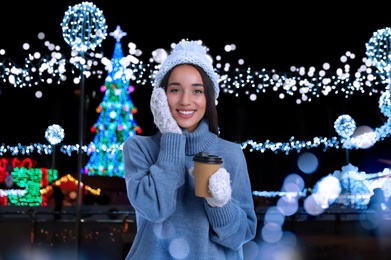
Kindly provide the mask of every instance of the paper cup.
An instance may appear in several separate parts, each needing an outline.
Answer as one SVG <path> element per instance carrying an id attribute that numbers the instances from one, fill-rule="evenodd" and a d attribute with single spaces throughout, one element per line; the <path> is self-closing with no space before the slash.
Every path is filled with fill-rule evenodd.
<path id="1" fill-rule="evenodd" d="M 195 195 L 199 197 L 211 197 L 208 186 L 210 176 L 218 170 L 221 166 L 223 161 L 221 157 L 215 155 L 211 155 L 205 152 L 196 154 L 193 158 L 194 164 L 194 172 L 195 190 Z"/>

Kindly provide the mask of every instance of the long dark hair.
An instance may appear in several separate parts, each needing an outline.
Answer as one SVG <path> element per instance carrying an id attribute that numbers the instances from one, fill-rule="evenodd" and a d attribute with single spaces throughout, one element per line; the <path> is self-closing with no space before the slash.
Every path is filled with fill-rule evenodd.
<path id="1" fill-rule="evenodd" d="M 176 66 L 183 65 L 188 65 L 192 66 L 197 69 L 201 76 L 203 82 L 205 95 L 206 99 L 206 112 L 204 117 L 207 121 L 209 126 L 209 130 L 219 136 L 218 125 L 218 117 L 216 105 L 215 100 L 215 96 L 214 85 L 212 81 L 208 75 L 200 66 L 193 64 L 183 63 Z M 168 84 L 168 80 L 172 71 L 176 67 L 173 67 L 162 79 L 159 87 L 166 89 Z"/>

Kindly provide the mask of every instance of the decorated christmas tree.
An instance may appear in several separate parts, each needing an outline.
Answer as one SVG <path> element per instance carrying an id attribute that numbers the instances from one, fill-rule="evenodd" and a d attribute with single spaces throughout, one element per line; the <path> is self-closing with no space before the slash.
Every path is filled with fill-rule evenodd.
<path id="1" fill-rule="evenodd" d="M 123 54 L 122 47 L 120 39 L 127 34 L 121 30 L 118 25 L 116 30 L 109 34 L 116 39 L 115 49 L 109 66 L 108 73 L 103 86 L 101 86 L 101 91 L 105 93 L 103 100 L 95 110 L 99 115 L 97 122 L 90 128 L 91 132 L 96 133 L 93 142 L 88 151 L 90 155 L 89 159 L 83 170 L 83 174 L 94 176 L 123 177 L 124 175 L 122 148 L 123 142 L 130 136 L 141 133 L 141 128 L 137 125 L 133 116 L 137 111 L 130 97 L 130 93 L 134 91 L 134 87 L 130 85 L 129 75 L 126 68 L 126 59 Z"/>

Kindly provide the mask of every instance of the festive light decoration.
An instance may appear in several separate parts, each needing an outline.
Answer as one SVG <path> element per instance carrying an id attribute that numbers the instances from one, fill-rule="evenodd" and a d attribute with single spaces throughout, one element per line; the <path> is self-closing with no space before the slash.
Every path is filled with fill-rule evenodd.
<path id="1" fill-rule="evenodd" d="M 362 93 L 381 94 L 379 105 L 382 113 L 388 118 L 391 110 L 388 97 L 389 93 L 385 89 L 383 81 L 379 82 L 376 76 L 370 68 L 373 57 L 373 52 L 368 51 L 368 58 L 355 75 L 355 80 L 351 81 L 348 64 L 343 67 L 347 70 L 338 69 L 335 74 L 324 71 L 320 71 L 317 76 L 313 68 L 306 76 L 305 69 L 301 68 L 297 70 L 292 67 L 293 73 L 270 71 L 264 69 L 253 73 L 251 69 L 246 70 L 246 73 L 238 69 L 232 71 L 227 69 L 217 69 L 219 74 L 223 93 L 234 94 L 238 96 L 241 89 L 247 88 L 245 94 L 250 96 L 250 100 L 255 100 L 254 93 L 264 93 L 270 88 L 279 93 L 279 97 L 292 96 L 299 92 L 302 99 L 297 99 L 296 103 L 313 100 L 311 98 L 330 94 L 333 89 L 337 93 L 344 93 L 348 97 L 358 91 Z M 329 148 L 342 148 L 349 149 L 360 147 L 356 144 L 352 143 L 350 139 L 343 137 L 315 137 L 311 140 L 298 141 L 292 136 L 287 142 L 273 142 L 269 140 L 259 143 L 253 140 L 248 140 L 242 143 L 242 149 L 249 148 L 250 152 L 257 151 L 265 152 L 269 150 L 275 153 L 282 152 L 288 154 L 293 150 L 299 152 L 304 148 L 308 149 L 323 146 L 325 150 Z M 153 80 L 153 76 L 159 67 L 142 63 L 130 54 L 124 60 L 126 65 L 123 73 L 140 85 Z M 0 148 L 0 156 L 10 151 L 14 156 L 21 152 L 28 154 L 35 151 L 39 153 L 50 153 L 50 147 L 40 144 L 34 144 L 27 146 L 19 145 L 13 146 L 2 144 Z M 391 130 L 388 121 L 382 126 L 377 128 L 374 135 L 368 136 L 374 142 L 382 140 L 390 135 Z M 81 151 L 90 155 L 92 151 L 101 151 L 121 149 L 120 146 L 107 147 L 95 142 L 81 147 Z M 69 155 L 75 152 L 79 153 L 79 144 L 74 145 L 62 145 L 61 151 Z M 163 61 L 167 53 L 159 48 L 153 55 L 154 64 Z M 380 30 L 374 34 L 380 37 L 389 30 Z M 377 42 L 371 39 L 368 48 L 373 49 Z M 112 68 L 106 59 L 102 59 L 108 69 Z M 353 54 L 347 52 L 344 61 L 349 57 L 354 58 Z M 338 127 L 339 134 L 344 131 L 351 131 L 348 129 L 343 130 Z M 97 113 L 101 111 L 104 107 L 97 107 Z M 216 67 L 221 68 L 221 64 L 217 63 Z M 94 126 L 91 131 L 98 131 Z M 375 65 L 379 66 L 379 62 L 375 61 Z M 303 84 L 297 88 L 296 84 Z M 262 82 L 256 83 L 260 78 Z M 347 127 L 352 127 L 348 123 Z"/>
<path id="2" fill-rule="evenodd" d="M 391 176 L 391 172 L 389 168 L 385 168 L 382 172 L 374 173 L 370 173 L 359 171 L 357 167 L 349 163 L 348 165 L 344 166 L 341 171 L 337 170 L 317 182 L 315 186 L 312 194 L 318 194 L 318 198 L 322 198 L 326 195 L 333 200 L 327 200 L 328 205 L 325 205 L 324 209 L 328 208 L 331 204 L 335 203 L 340 204 L 346 207 L 350 207 L 360 209 L 365 209 L 375 188 L 380 188 L 384 191 L 385 199 L 388 200 L 391 195 L 391 180 L 389 177 Z M 330 182 L 328 177 L 333 176 L 337 181 Z M 319 190 L 322 185 L 324 185 L 323 191 Z M 318 193 L 323 192 L 322 196 Z"/>
<path id="3" fill-rule="evenodd" d="M 55 145 L 60 143 L 63 139 L 65 135 L 64 133 L 64 129 L 60 126 L 56 124 L 52 124 L 54 125 L 49 126 L 45 132 L 45 137 L 49 142 L 51 145 Z"/>
<path id="4" fill-rule="evenodd" d="M 311 101 L 315 98 L 332 94 L 342 94 L 347 98 L 357 92 L 370 95 L 381 94 L 379 105 L 381 112 L 389 118 L 391 112 L 389 97 L 388 86 L 384 87 L 384 83 L 389 82 L 389 37 L 390 29 L 386 28 L 376 32 L 367 45 L 367 53 L 368 59 L 363 59 L 364 63 L 358 70 L 352 73 L 349 64 L 344 64 L 343 68 L 338 68 L 335 72 L 331 72 L 329 64 L 324 64 L 323 68 L 317 72 L 314 68 L 305 69 L 292 66 L 290 72 L 282 72 L 264 69 L 259 70 L 236 68 L 232 69 L 229 64 L 223 66 L 220 60 L 216 65 L 216 71 L 220 76 L 220 83 L 223 93 L 237 96 L 246 95 L 252 101 L 256 100 L 258 95 L 271 90 L 275 92 L 280 99 L 295 98 L 297 104 Z M 334 126 L 340 137 L 315 137 L 311 140 L 303 141 L 296 140 L 293 136 L 286 142 L 272 142 L 268 140 L 264 143 L 257 143 L 252 140 L 242 143 L 242 149 L 250 147 L 250 151 L 271 151 L 288 153 L 293 150 L 301 151 L 304 147 L 308 149 L 322 145 L 326 149 L 331 147 L 351 149 L 360 147 L 352 132 L 356 128 L 354 120 L 348 115 L 343 115 L 336 120 Z M 66 71 L 64 64 L 69 62 L 58 52 L 54 59 L 42 59 L 42 67 L 35 67 L 28 60 L 23 71 L 12 63 L 2 63 L 3 67 L 0 76 L 15 86 L 21 87 L 35 85 L 43 81 L 44 74 L 34 77 L 32 71 L 44 71 L 47 77 L 53 76 L 58 78 L 57 84 L 66 79 L 65 75 Z M 134 56 L 139 52 L 131 50 L 131 54 L 126 57 L 129 61 L 126 70 L 137 85 L 144 85 L 153 81 L 160 64 L 168 54 L 160 48 L 153 53 L 152 62 L 143 62 Z M 75 152 L 84 152 L 90 155 L 109 151 L 113 153 L 121 149 L 120 145 L 108 146 L 93 142 L 82 147 L 78 144 L 74 145 L 62 145 L 61 151 L 69 155 Z M 0 148 L 0 155 L 7 153 L 14 155 L 21 154 L 29 154 L 33 152 L 51 154 L 50 146 L 39 144 L 33 144 L 26 146 L 20 144 L 13 146 L 2 144 Z M 389 119 L 384 125 L 376 129 L 373 134 L 368 137 L 374 142 L 384 139 L 390 135 Z M 83 57 L 78 57 L 76 53 L 72 53 L 71 64 L 76 67 L 85 64 L 84 71 L 86 75 L 93 69 L 94 61 L 86 62 Z M 76 51 L 83 51 L 89 48 L 93 49 L 100 44 L 88 45 L 80 39 L 69 34 L 68 43 L 73 44 Z M 356 57 L 353 53 L 348 52 L 340 58 L 343 63 Z M 96 109 L 99 114 L 107 107 L 101 106 Z M 99 59 L 99 55 L 92 53 L 88 56 Z M 99 127 L 93 126 L 91 130 L 99 132 Z M 113 32 L 113 35 L 121 36 L 121 32 Z M 378 71 L 372 71 L 371 66 L 377 67 Z M 108 118 L 115 118 L 115 114 L 111 113 Z M 103 64 L 107 59 L 102 57 Z M 104 17 L 99 20 L 104 23 Z M 101 89 L 106 92 L 106 86 Z M 64 27 L 64 33 L 68 30 Z M 69 23 L 64 20 L 63 24 Z M 97 16 L 101 16 L 98 11 Z"/>
<path id="5" fill-rule="evenodd" d="M 34 168 L 36 163 L 32 159 L 28 158 L 21 160 L 17 158 L 7 159 L 9 158 L 0 158 L 0 183 L 5 182 L 8 177 L 12 176 L 12 181 L 10 189 L 0 192 L 0 205 L 4 206 L 8 205 L 29 206 L 34 206 L 45 205 L 46 199 L 42 197 L 40 191 L 41 187 L 46 187 L 50 181 L 51 182 L 58 178 L 58 171 L 53 169 L 39 168 Z M 12 189 L 16 186 L 21 189 Z"/>
<path id="6" fill-rule="evenodd" d="M 107 27 L 102 12 L 91 3 L 84 2 L 71 8 L 67 11 L 61 24 L 65 41 L 71 46 L 73 50 L 69 59 L 50 44 L 48 49 L 57 50 L 48 55 L 29 55 L 25 60 L 24 66 L 20 67 L 8 58 L 0 60 L 0 78 L 16 87 L 33 86 L 43 82 L 50 84 L 55 81 L 59 84 L 67 79 L 69 63 L 72 68 L 82 68 L 84 75 L 89 76 L 94 74 L 100 78 L 102 72 L 93 70 L 99 58 L 109 72 L 101 91 L 111 98 L 103 101 L 96 111 L 101 114 L 98 121 L 90 130 L 98 134 L 90 145 L 63 145 L 60 151 L 71 156 L 73 152 L 83 152 L 91 156 L 90 161 L 84 169 L 84 173 L 93 175 L 120 176 L 123 169 L 114 169 L 123 163 L 110 160 L 121 153 L 121 142 L 116 141 L 124 138 L 124 134 L 128 129 L 133 134 L 142 132 L 133 121 L 133 115 L 137 110 L 130 101 L 130 105 L 124 105 L 120 111 L 123 102 L 109 99 L 122 96 L 126 86 L 129 95 L 134 88 L 128 84 L 130 79 L 138 85 L 152 84 L 160 63 L 167 57 L 167 52 L 160 47 L 153 52 L 151 62 L 144 62 L 135 57 L 142 53 L 131 49 L 130 55 L 123 57 L 120 40 L 126 33 L 122 32 L 119 27 L 111 35 L 117 39 L 115 50 L 120 47 L 122 56 L 116 59 L 114 54 L 111 62 L 100 54 L 92 51 L 86 58 L 78 53 L 84 53 L 88 50 L 95 50 L 105 38 Z M 250 146 L 250 151 L 262 151 L 283 152 L 288 155 L 293 149 L 299 152 L 304 148 L 309 149 L 323 145 L 324 149 L 333 148 L 353 149 L 362 147 L 363 139 L 368 140 L 372 144 L 390 136 L 391 112 L 389 85 L 390 81 L 390 42 L 391 28 L 385 28 L 375 32 L 367 44 L 367 57 L 357 71 L 352 72 L 347 61 L 356 57 L 353 53 L 347 52 L 340 58 L 345 65 L 334 72 L 330 71 L 330 65 L 325 63 L 321 70 L 291 67 L 290 73 L 264 69 L 258 70 L 238 68 L 231 69 L 229 62 L 222 65 L 221 57 L 217 57 L 216 71 L 220 76 L 220 85 L 223 93 L 238 96 L 247 95 L 250 101 L 255 101 L 259 95 L 272 91 L 276 93 L 280 99 L 294 99 L 297 105 L 331 94 L 342 94 L 347 98 L 357 92 L 366 93 L 371 96 L 380 94 L 379 105 L 380 111 L 388 118 L 387 122 L 370 133 L 363 134 L 358 137 L 354 135 L 357 128 L 354 120 L 348 115 L 342 115 L 334 122 L 334 127 L 339 137 L 315 137 L 311 140 L 299 141 L 292 136 L 287 142 L 273 142 L 268 140 L 261 144 L 251 140 L 242 143 L 242 150 Z M 0 196 L 5 194 L 11 198 L 11 203 L 34 204 L 40 202 L 36 187 L 39 173 L 21 168 L 15 170 L 16 182 L 29 188 L 31 192 L 12 190 L 0 191 Z M 18 145 L 0 144 L 0 156 L 9 153 L 14 156 L 20 154 L 27 155 L 34 152 L 48 154 L 52 153 L 52 146 L 42 144 Z M 53 146 L 62 141 L 64 132 L 59 126 L 52 125 L 44 135 Z M 268 193 L 266 195 L 283 197 L 304 194 L 305 191 Z M 124 110 L 130 115 L 131 125 L 115 120 Z M 32 183 L 22 183 L 22 178 L 32 180 Z M 72 81 L 78 85 L 79 75 Z M 346 182 L 341 180 L 342 186 L 346 190 Z M 265 195 L 263 192 L 254 192 L 254 195 Z M 88 28 L 82 21 L 88 21 Z M 43 39 L 43 34 L 39 34 L 38 38 Z M 118 74 L 112 72 L 119 68 Z M 113 156 L 107 160 L 105 155 Z M 373 71 L 371 66 L 378 69 Z M 326 177 L 323 181 L 331 179 Z M 227 44 L 226 49 L 231 49 Z M 106 166 L 105 161 L 110 161 Z M 378 173 L 375 177 L 382 175 Z"/>
<path id="7" fill-rule="evenodd" d="M 76 187 L 78 182 L 72 175 L 68 174 L 58 179 L 58 171 L 56 170 L 43 168 L 36 168 L 36 162 L 29 158 L 26 158 L 21 160 L 17 158 L 0 158 L 0 183 L 5 182 L 7 178 L 11 176 L 13 180 L 11 189 L 0 189 L 0 206 L 14 205 L 21 206 L 46 206 L 52 188 L 49 183 L 54 182 L 54 185 L 61 186 L 63 185 L 68 187 L 71 186 Z M 101 189 L 99 188 L 95 189 L 87 185 L 81 184 L 85 191 L 95 195 L 100 195 Z M 16 186 L 21 189 L 12 188 Z"/>
<path id="8" fill-rule="evenodd" d="M 342 115 L 338 117 L 334 124 L 334 127 L 336 131 L 340 136 L 344 138 L 348 138 L 353 135 L 353 134 L 356 129 L 356 123 L 353 118 L 352 118 L 348 115 Z"/>
<path id="9" fill-rule="evenodd" d="M 107 28 L 106 21 L 103 15 L 103 12 L 92 3 L 88 2 L 81 2 L 83 3 L 69 7 L 68 11 L 66 11 L 65 15 L 61 24 L 64 40 L 75 50 L 79 52 L 85 52 L 91 49 L 94 50 L 98 46 L 100 46 L 102 41 L 106 38 L 106 32 Z"/>
<path id="10" fill-rule="evenodd" d="M 57 186 L 73 186 L 75 190 L 79 181 L 71 175 L 69 174 L 66 175 L 56 180 L 54 184 Z M 101 191 L 101 189 L 99 188 L 95 189 L 89 186 L 90 185 L 86 185 L 83 183 L 81 183 L 81 187 L 82 185 L 87 193 L 88 192 L 94 195 L 100 195 Z M 52 187 L 51 186 L 47 186 L 43 188 L 40 191 L 41 196 L 47 198 L 49 195 L 52 189 Z"/>
<path id="11" fill-rule="evenodd" d="M 96 110 L 99 115 L 98 121 L 89 129 L 96 134 L 94 138 L 93 144 L 88 147 L 87 153 L 91 155 L 87 164 L 83 169 L 83 173 L 87 175 L 96 175 L 114 177 L 124 177 L 122 146 L 123 142 L 130 136 L 141 133 L 141 128 L 137 125 L 133 116 L 137 111 L 130 97 L 130 93 L 134 88 L 129 86 L 129 82 L 131 75 L 127 70 L 125 65 L 127 61 L 123 54 L 121 42 L 121 38 L 127 34 L 121 30 L 119 25 L 116 30 L 109 34 L 116 39 L 115 47 L 108 74 L 106 78 L 104 86 L 101 87 L 101 91 L 105 93 L 103 100 Z"/>
<path id="12" fill-rule="evenodd" d="M 373 66 L 374 66 L 378 69 L 378 73 L 382 80 L 389 83 L 389 74 L 391 67 L 390 57 L 391 51 L 390 53 L 391 39 L 391 28 L 385 28 L 379 30 L 375 32 L 366 45 L 366 54 L 371 62 Z"/>

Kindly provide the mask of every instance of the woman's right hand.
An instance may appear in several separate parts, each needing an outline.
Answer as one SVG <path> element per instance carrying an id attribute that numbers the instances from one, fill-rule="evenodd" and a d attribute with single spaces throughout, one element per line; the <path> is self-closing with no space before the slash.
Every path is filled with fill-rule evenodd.
<path id="1" fill-rule="evenodd" d="M 166 93 L 165 93 L 164 89 L 159 87 L 160 88 L 154 88 L 152 92 L 150 103 L 152 113 L 154 118 L 154 122 L 159 129 L 161 133 L 175 133 L 182 134 L 181 130 L 171 113 L 168 105 Z"/>

